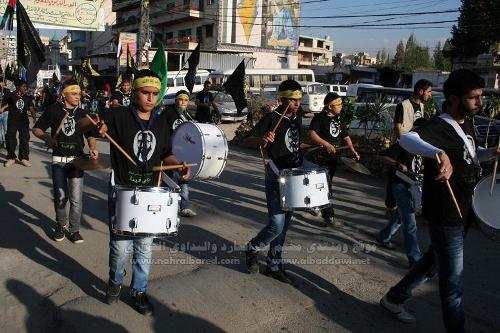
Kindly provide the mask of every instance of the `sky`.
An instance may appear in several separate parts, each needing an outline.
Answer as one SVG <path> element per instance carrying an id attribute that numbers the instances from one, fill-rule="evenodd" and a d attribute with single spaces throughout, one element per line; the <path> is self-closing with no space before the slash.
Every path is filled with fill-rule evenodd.
<path id="1" fill-rule="evenodd" d="M 418 42 L 433 49 L 439 40 L 443 44 L 445 40 L 451 36 L 450 32 L 453 23 L 431 24 L 427 25 L 432 27 L 438 26 L 443 28 L 422 28 L 426 25 L 409 27 L 404 26 L 394 26 L 390 29 L 377 29 L 373 27 L 365 28 L 335 28 L 339 25 L 366 24 L 394 24 L 401 23 L 446 21 L 457 20 L 459 12 L 441 13 L 446 10 L 458 10 L 461 4 L 460 0 L 329 0 L 301 0 L 301 23 L 300 34 L 304 35 L 321 37 L 330 36 L 334 43 L 334 52 L 340 52 L 349 54 L 364 51 L 375 57 L 377 51 L 384 49 L 394 55 L 397 43 L 401 40 L 405 43 L 411 32 L 415 34 Z M 383 16 L 379 17 L 335 18 L 318 18 L 318 16 L 331 16 L 389 14 L 406 14 L 394 17 Z M 55 34 L 59 37 L 64 36 L 65 30 L 54 30 L 42 29 L 40 34 L 51 37 Z M 413 13 L 431 13 L 431 15 L 413 15 Z"/>
<path id="2" fill-rule="evenodd" d="M 372 28 L 355 29 L 351 28 L 335 28 L 331 26 L 359 24 L 367 22 L 371 24 L 429 22 L 457 20 L 459 12 L 441 13 L 445 10 L 459 10 L 462 1 L 456 0 L 351 0 L 301 0 L 301 35 L 324 37 L 329 35 L 334 42 L 334 52 L 352 53 L 364 51 L 373 56 L 384 47 L 394 55 L 396 46 L 400 40 L 406 41 L 412 32 L 415 34 L 417 41 L 424 45 L 428 45 L 431 49 L 435 47 L 438 41 L 442 42 L 451 37 L 451 28 L 454 23 L 432 24 L 427 25 L 435 27 L 439 26 L 445 28 L 429 29 L 415 26 L 410 28 L 404 26 L 395 26 L 390 30 L 384 30 Z M 392 14 L 393 13 L 400 13 L 409 15 L 393 17 L 326 18 L 316 18 L 319 16 Z M 431 15 L 411 15 L 419 12 L 432 13 Z M 308 25 L 323 26 L 329 26 L 324 28 L 314 27 L 307 27 Z"/>

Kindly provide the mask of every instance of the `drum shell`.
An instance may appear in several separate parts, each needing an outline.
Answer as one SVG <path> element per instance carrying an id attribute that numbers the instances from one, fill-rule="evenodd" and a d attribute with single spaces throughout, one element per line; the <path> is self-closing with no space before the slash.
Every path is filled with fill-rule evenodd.
<path id="1" fill-rule="evenodd" d="M 197 123 L 191 122 L 185 122 L 178 126 L 175 130 L 172 141 L 172 151 L 178 160 L 188 163 L 198 163 L 191 168 L 191 178 L 195 178 L 206 179 L 219 177 L 223 170 L 227 162 L 228 148 L 227 140 L 223 131 L 218 127 L 212 124 Z"/>
<path id="2" fill-rule="evenodd" d="M 496 241 L 500 241 L 500 211 L 499 207 L 500 201 L 500 175 L 496 174 L 496 183 L 493 192 L 490 196 L 490 190 L 492 175 L 484 177 L 478 182 L 474 190 L 472 201 L 472 207 L 476 215 L 481 231 L 489 238 Z"/>
<path id="3" fill-rule="evenodd" d="M 179 192 L 166 187 L 144 187 L 122 186 L 116 185 L 113 189 L 116 195 L 115 216 L 112 226 L 112 231 L 118 235 L 136 237 L 154 237 L 159 238 L 176 235 L 178 231 L 179 223 L 178 213 L 180 196 Z"/>
<path id="4" fill-rule="evenodd" d="M 280 197 L 280 203 L 282 210 L 288 211 L 301 210 L 310 210 L 318 208 L 323 208 L 330 205 L 330 199 L 328 170 L 325 168 L 312 169 L 298 168 L 281 170 L 278 178 Z"/>

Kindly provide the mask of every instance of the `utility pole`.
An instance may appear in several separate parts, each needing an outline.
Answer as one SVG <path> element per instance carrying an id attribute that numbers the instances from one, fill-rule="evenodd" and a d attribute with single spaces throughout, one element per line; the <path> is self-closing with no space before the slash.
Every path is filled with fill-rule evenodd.
<path id="1" fill-rule="evenodd" d="M 139 68 L 144 65 L 142 58 L 144 53 L 146 57 L 146 66 L 149 60 L 148 57 L 148 51 L 149 45 L 147 45 L 150 39 L 150 29 L 149 12 L 150 8 L 149 6 L 150 0 L 141 0 L 141 4 L 140 13 L 141 17 L 139 25 L 139 29 L 137 51 L 137 62 Z"/>

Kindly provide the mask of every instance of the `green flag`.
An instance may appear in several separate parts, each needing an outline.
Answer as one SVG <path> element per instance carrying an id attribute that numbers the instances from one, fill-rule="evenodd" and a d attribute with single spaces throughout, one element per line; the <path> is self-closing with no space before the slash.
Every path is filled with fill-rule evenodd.
<path id="1" fill-rule="evenodd" d="M 165 50 L 162 44 L 158 49 L 150 65 L 150 70 L 156 73 L 160 77 L 161 81 L 161 87 L 158 100 L 157 105 L 161 104 L 166 91 L 167 79 L 167 61 L 165 55 Z"/>

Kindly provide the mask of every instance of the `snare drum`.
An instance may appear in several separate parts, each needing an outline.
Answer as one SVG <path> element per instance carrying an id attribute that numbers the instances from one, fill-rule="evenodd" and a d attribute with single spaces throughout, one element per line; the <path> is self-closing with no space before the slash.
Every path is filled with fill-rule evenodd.
<path id="1" fill-rule="evenodd" d="M 139 187 L 115 185 L 114 189 L 116 196 L 116 208 L 114 221 L 112 221 L 112 231 L 117 235 L 137 237 L 151 237 L 160 238 L 168 236 L 175 236 L 178 231 L 179 223 L 178 212 L 180 196 L 178 188 L 160 187 Z"/>
<path id="2" fill-rule="evenodd" d="M 323 208 L 329 205 L 330 201 L 328 175 L 328 170 L 325 168 L 295 168 L 280 170 L 278 180 L 279 184 L 281 208 L 286 211 L 301 210 L 312 210 L 316 208 Z"/>
<path id="3" fill-rule="evenodd" d="M 172 151 L 178 160 L 188 163 L 197 163 L 197 165 L 191 168 L 191 178 L 195 177 L 203 179 L 219 177 L 223 170 L 227 161 L 228 149 L 227 140 L 223 131 L 215 125 L 209 124 L 189 122 L 184 122 L 176 128 L 172 141 Z"/>
<path id="4" fill-rule="evenodd" d="M 472 205 L 475 213 L 478 218 L 481 230 L 492 240 L 500 241 L 500 212 L 499 208 L 500 200 L 500 175 L 496 174 L 496 183 L 493 190 L 493 192 L 490 196 L 490 190 L 492 175 L 486 176 L 479 181 L 475 188 L 472 200 Z"/>

